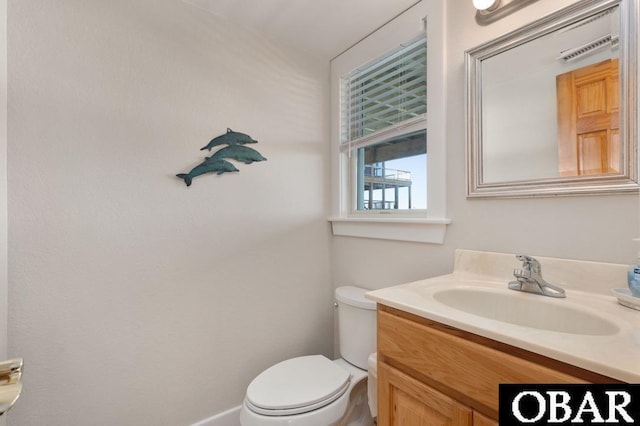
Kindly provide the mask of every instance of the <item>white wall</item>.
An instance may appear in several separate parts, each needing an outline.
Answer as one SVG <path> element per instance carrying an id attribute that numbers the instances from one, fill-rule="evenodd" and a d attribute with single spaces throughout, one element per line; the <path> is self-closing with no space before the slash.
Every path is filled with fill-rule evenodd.
<path id="1" fill-rule="evenodd" d="M 9 0 L 9 179 L 9 353 L 25 357 L 25 392 L 9 416 L 9 425 L 187 425 L 239 404 L 249 381 L 263 368 L 287 357 L 310 353 L 332 354 L 333 305 L 329 262 L 330 230 L 328 222 L 328 64 L 273 43 L 258 35 L 176 0 L 47 1 Z M 269 161 L 240 166 L 240 174 L 200 176 L 189 189 L 174 174 L 188 171 L 204 157 L 199 148 L 228 127 L 249 133 L 260 141 L 256 147 Z"/>
<path id="2" fill-rule="evenodd" d="M 5 360 L 7 352 L 7 317 L 8 313 L 7 300 L 8 262 L 7 260 L 8 242 L 7 196 L 7 80 L 7 0 L 0 0 L 0 45 L 0 358 Z M 3 425 L 4 420 L 0 420 L 0 425 Z"/>
<path id="3" fill-rule="evenodd" d="M 453 250 L 460 248 L 516 253 L 520 252 L 542 256 L 630 263 L 635 261 L 635 249 L 631 239 L 638 234 L 638 195 L 598 196 L 503 200 L 465 199 L 464 51 L 492 39 L 571 3 L 571 0 L 541 0 L 488 26 L 478 26 L 474 20 L 475 11 L 470 0 L 447 1 L 447 46 L 448 56 L 447 123 L 447 216 L 452 219 L 443 245 L 435 245 L 337 237 L 333 241 L 332 259 L 333 281 L 336 286 L 354 284 L 374 289 L 451 272 L 453 265 Z"/>

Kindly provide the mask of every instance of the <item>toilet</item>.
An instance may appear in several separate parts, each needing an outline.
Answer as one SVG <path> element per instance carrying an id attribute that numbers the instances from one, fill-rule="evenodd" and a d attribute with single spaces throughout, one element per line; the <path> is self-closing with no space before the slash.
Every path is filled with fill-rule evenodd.
<path id="1" fill-rule="evenodd" d="M 286 360 L 272 366 L 261 373 L 249 384 L 240 413 L 241 426 L 269 426 L 276 425 L 299 426 L 372 426 L 373 422 L 367 396 L 368 392 L 368 377 L 373 377 L 368 373 L 369 357 L 376 349 L 376 304 L 363 296 L 368 290 L 352 286 L 336 288 L 335 295 L 338 311 L 338 330 L 341 359 L 331 360 L 322 355 L 303 356 Z"/>

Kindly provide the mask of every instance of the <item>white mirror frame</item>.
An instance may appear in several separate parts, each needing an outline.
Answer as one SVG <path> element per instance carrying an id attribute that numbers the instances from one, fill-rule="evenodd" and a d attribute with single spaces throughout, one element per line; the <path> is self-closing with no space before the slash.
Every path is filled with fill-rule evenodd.
<path id="1" fill-rule="evenodd" d="M 637 42 L 638 0 L 583 0 L 576 3 L 493 40 L 465 52 L 466 98 L 467 198 L 488 197 L 524 197 L 638 192 L 637 125 L 637 100 L 638 96 L 637 77 Z M 550 178 L 533 180 L 505 182 L 483 182 L 482 139 L 482 61 L 503 52 L 560 29 L 572 23 L 615 6 L 620 6 L 620 32 L 621 36 L 620 47 L 620 130 L 624 160 L 623 169 L 620 174 L 591 176 Z"/>

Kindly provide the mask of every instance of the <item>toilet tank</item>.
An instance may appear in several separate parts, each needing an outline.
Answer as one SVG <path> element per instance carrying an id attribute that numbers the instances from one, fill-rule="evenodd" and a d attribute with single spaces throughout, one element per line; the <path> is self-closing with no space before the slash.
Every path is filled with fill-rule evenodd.
<path id="1" fill-rule="evenodd" d="M 338 322 L 339 344 L 341 357 L 350 363 L 366 371 L 368 367 L 368 358 L 370 354 L 376 351 L 376 303 L 365 298 L 365 294 L 368 290 L 353 286 L 345 286 L 336 288 L 335 295 L 338 308 Z"/>

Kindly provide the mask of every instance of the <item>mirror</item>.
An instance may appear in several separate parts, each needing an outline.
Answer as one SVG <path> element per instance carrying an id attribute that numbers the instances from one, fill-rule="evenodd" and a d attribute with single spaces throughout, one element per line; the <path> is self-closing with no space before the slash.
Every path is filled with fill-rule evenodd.
<path id="1" fill-rule="evenodd" d="M 568 7 L 487 43 L 465 52 L 467 109 L 467 197 L 518 197 L 566 195 L 637 191 L 636 124 L 636 59 L 637 53 L 636 0 L 582 0 Z"/>

